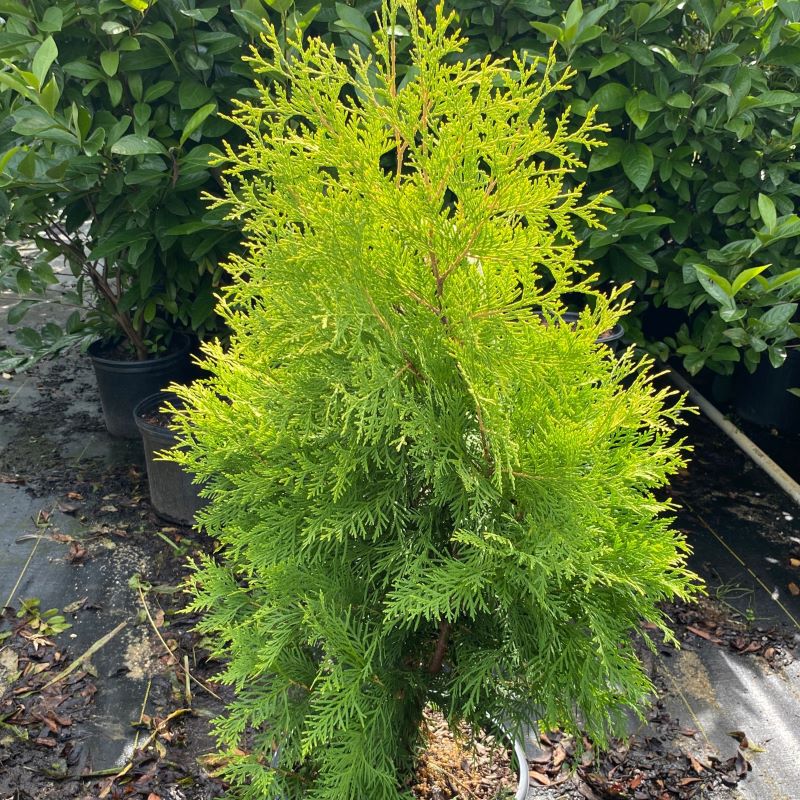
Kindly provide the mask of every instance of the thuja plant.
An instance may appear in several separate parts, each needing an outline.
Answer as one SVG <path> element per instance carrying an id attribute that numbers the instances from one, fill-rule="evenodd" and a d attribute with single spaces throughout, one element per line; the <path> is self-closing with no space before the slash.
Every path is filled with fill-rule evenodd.
<path id="1" fill-rule="evenodd" d="M 693 592 L 684 539 L 669 526 L 671 503 L 654 494 L 684 462 L 684 444 L 675 435 L 683 400 L 655 387 L 629 351 L 617 361 L 596 339 L 622 316 L 619 297 L 599 295 L 575 255 L 574 221 L 596 227 L 603 197 L 587 200 L 562 185 L 582 149 L 599 145 L 602 131 L 589 114 L 580 125 L 545 118 L 541 106 L 569 80 L 545 62 L 458 60 L 465 43 L 440 5 L 430 23 L 407 2 L 383 6 L 373 59 L 350 54 L 352 70 L 319 38 L 283 47 L 273 31 L 250 63 L 266 79 L 256 100 L 240 103 L 234 117 L 248 144 L 227 154 L 224 203 L 245 227 L 249 249 L 230 263 L 233 279 L 217 307 L 232 331 L 230 348 L 207 344 L 204 363 L 211 376 L 178 392 L 185 405 L 177 421 L 184 450 L 173 456 L 205 482 L 211 501 L 200 522 L 222 547 L 198 563 L 191 584 L 201 629 L 212 637 L 236 696 L 215 729 L 229 757 L 226 773 L 236 797 L 393 800 L 410 796 L 406 781 L 417 751 L 422 710 L 428 704 L 441 708 L 450 722 L 481 726 L 498 719 L 517 732 L 525 723 L 584 730 L 601 743 L 629 709 L 639 710 L 651 688 L 632 643 L 642 624 L 670 636 L 659 601 Z M 568 298 L 583 295 L 586 307 L 574 326 L 560 322 Z M 411 72 L 396 74 L 398 47 L 408 48 Z"/>

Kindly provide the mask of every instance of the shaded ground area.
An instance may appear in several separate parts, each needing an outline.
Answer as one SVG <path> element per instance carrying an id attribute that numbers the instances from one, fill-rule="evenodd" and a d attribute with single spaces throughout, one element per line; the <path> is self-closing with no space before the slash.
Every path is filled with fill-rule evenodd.
<path id="1" fill-rule="evenodd" d="M 191 629 L 192 617 L 177 614 L 184 600 L 175 589 L 184 575 L 184 559 L 197 549 L 210 546 L 190 531 L 165 524 L 153 515 L 148 503 L 143 456 L 139 443 L 114 440 L 105 432 L 93 377 L 85 358 L 72 354 L 19 375 L 0 379 L 0 711 L 0 798 L 169 798 L 173 800 L 205 800 L 220 795 L 221 787 L 211 776 L 214 748 L 208 734 L 208 720 L 222 709 L 208 680 L 215 669 Z"/>
<path id="2" fill-rule="evenodd" d="M 160 522 L 148 507 L 142 454 L 138 444 L 112 440 L 104 430 L 94 382 L 86 361 L 76 354 L 0 382 L 0 799 L 129 797 L 150 800 L 209 800 L 222 792 L 211 773 L 218 764 L 208 732 L 208 719 L 220 711 L 222 690 L 212 683 L 215 666 L 191 630 L 192 618 L 178 613 L 183 599 L 177 591 L 186 555 L 210 545 L 192 532 Z M 670 608 L 682 650 L 665 647 L 645 657 L 660 694 L 645 723 L 631 723 L 631 737 L 600 754 L 587 741 L 585 754 L 558 734 L 529 744 L 533 777 L 530 798 L 677 800 L 706 797 L 721 800 L 797 800 L 800 769 L 800 674 L 794 656 L 800 633 L 800 512 L 709 423 L 697 418 L 689 432 L 696 449 L 692 468 L 673 485 L 676 499 L 684 506 L 677 519 L 695 549 L 692 565 L 708 581 L 709 597 L 695 606 Z"/>

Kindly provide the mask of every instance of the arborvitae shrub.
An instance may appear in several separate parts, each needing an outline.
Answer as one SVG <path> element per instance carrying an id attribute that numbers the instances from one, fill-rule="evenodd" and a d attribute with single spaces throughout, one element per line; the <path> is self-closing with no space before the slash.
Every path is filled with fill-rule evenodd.
<path id="1" fill-rule="evenodd" d="M 228 156 L 225 202 L 245 224 L 248 254 L 231 262 L 233 282 L 218 306 L 233 331 L 230 348 L 206 347 L 207 380 L 179 392 L 188 405 L 179 420 L 187 450 L 178 459 L 207 483 L 211 503 L 200 522 L 222 547 L 199 564 L 193 579 L 194 607 L 205 612 L 200 628 L 214 639 L 237 697 L 215 728 L 232 757 L 227 773 L 238 797 L 329 800 L 394 800 L 405 795 L 401 781 L 413 762 L 423 705 L 438 704 L 450 720 L 482 725 L 489 719 L 583 729 L 602 741 L 628 708 L 639 709 L 651 687 L 631 643 L 643 620 L 668 633 L 658 601 L 690 593 L 693 576 L 684 568 L 686 545 L 666 515 L 672 506 L 654 494 L 683 463 L 684 444 L 673 435 L 683 403 L 653 385 L 630 351 L 618 359 L 595 340 L 622 316 L 617 299 L 595 294 L 574 254 L 573 220 L 595 224 L 602 197 L 587 201 L 561 185 L 581 149 L 600 144 L 591 116 L 580 126 L 542 117 L 541 101 L 566 85 L 546 63 L 459 62 L 463 41 L 441 9 L 430 26 L 407 6 L 384 8 L 376 61 L 354 59 L 355 79 L 329 46 L 313 39 L 284 51 L 275 35 L 266 38 L 266 55 L 253 54 L 254 67 L 273 80 L 235 114 L 249 144 Z M 559 322 L 566 295 L 585 294 L 587 307 L 574 327 Z M 414 70 L 395 75 L 395 47 L 410 47 Z"/>

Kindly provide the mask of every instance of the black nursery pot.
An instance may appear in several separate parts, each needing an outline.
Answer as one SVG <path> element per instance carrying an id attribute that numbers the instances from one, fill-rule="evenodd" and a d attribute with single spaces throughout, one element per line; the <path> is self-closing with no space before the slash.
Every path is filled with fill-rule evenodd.
<path id="1" fill-rule="evenodd" d="M 173 347 L 167 354 L 144 361 L 121 360 L 112 358 L 108 353 L 108 344 L 102 341 L 93 342 L 87 349 L 95 371 L 106 427 L 111 435 L 132 439 L 138 438 L 138 432 L 133 415 L 134 408 L 140 400 L 159 391 L 172 382 L 187 383 L 194 377 L 194 369 L 189 357 L 193 342 L 187 335 L 175 333 L 172 339 Z"/>
<path id="2" fill-rule="evenodd" d="M 791 388 L 800 388 L 800 351 L 789 349 L 784 364 L 778 368 L 773 368 L 767 359 L 763 358 L 752 375 L 744 369 L 737 373 L 735 381 L 735 394 L 734 405 L 737 412 L 744 419 L 763 427 L 776 429 L 783 433 L 792 434 L 800 432 L 800 398 L 788 391 Z"/>
<path id="3" fill-rule="evenodd" d="M 184 525 L 193 525 L 195 515 L 207 502 L 199 496 L 200 486 L 192 482 L 192 476 L 176 463 L 158 459 L 157 453 L 173 448 L 177 441 L 176 435 L 166 426 L 169 422 L 158 413 L 167 401 L 177 406 L 178 398 L 169 392 L 158 392 L 141 400 L 134 409 L 133 418 L 143 440 L 151 503 L 158 516 L 166 520 Z"/>

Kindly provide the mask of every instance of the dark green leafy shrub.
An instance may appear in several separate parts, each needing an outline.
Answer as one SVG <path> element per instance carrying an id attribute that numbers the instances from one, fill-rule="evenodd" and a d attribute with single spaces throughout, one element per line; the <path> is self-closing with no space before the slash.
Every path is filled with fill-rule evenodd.
<path id="1" fill-rule="evenodd" d="M 175 328 L 203 335 L 216 329 L 213 293 L 223 278 L 219 262 L 236 246 L 240 232 L 218 212 L 209 212 L 201 199 L 202 192 L 218 185 L 208 162 L 232 127 L 217 112 L 230 109 L 230 100 L 251 85 L 250 72 L 240 59 L 253 34 L 251 18 L 260 6 L 248 0 L 203 8 L 175 0 L 88 3 L 4 0 L 0 5 L 0 105 L 5 113 L 0 123 L 0 225 L 7 240 L 34 239 L 50 256 L 63 255 L 77 280 L 76 290 L 65 299 L 76 306 L 65 333 L 107 338 L 123 337 L 140 358 L 159 348 Z M 4 273 L 13 273 L 18 291 L 31 296 L 13 311 L 16 323 L 43 292 L 31 292 L 36 276 L 12 260 L 4 260 Z M 24 327 L 21 341 L 40 354 L 51 345 L 45 332 Z"/>
<path id="2" fill-rule="evenodd" d="M 557 114 L 569 107 L 579 118 L 597 105 L 599 119 L 612 127 L 607 147 L 592 154 L 587 168 L 575 171 L 589 196 L 610 189 L 617 212 L 600 232 L 578 227 L 581 256 L 594 261 L 604 282 L 634 282 L 635 314 L 626 321 L 629 334 L 642 343 L 639 316 L 647 307 L 672 309 L 654 330 L 656 352 L 663 356 L 677 350 L 690 373 L 705 367 L 727 374 L 740 359 L 752 370 L 764 352 L 776 366 L 784 360 L 786 343 L 797 342 L 796 305 L 800 289 L 800 221 L 794 211 L 800 187 L 798 152 L 800 135 L 800 4 L 789 0 L 579 0 L 449 0 L 469 41 L 466 56 L 509 55 L 513 50 L 541 56 L 557 41 L 559 60 L 578 71 L 570 90 L 550 98 L 549 113 Z M 335 3 L 338 16 L 326 35 L 342 49 L 353 43 L 367 51 L 375 2 Z M 751 272 L 731 312 L 708 268 L 731 285 L 751 267 L 766 267 L 759 281 Z M 769 296 L 763 281 L 782 281 L 781 296 Z M 425 13 L 431 14 L 435 3 L 428 0 Z M 288 7 L 307 8 L 301 1 Z"/>
<path id="3" fill-rule="evenodd" d="M 602 296 L 575 259 L 575 224 L 596 228 L 604 198 L 586 201 L 563 181 L 580 163 L 574 151 L 601 144 L 591 111 L 581 125 L 543 113 L 545 104 L 567 86 L 552 64 L 458 61 L 466 41 L 449 30 L 441 9 L 429 28 L 409 3 L 402 26 L 385 10 L 373 61 L 352 53 L 349 67 L 319 38 L 295 44 L 287 57 L 273 32 L 251 63 L 267 83 L 234 113 L 247 144 L 227 152 L 223 201 L 246 229 L 247 255 L 233 258 L 219 311 L 231 330 L 231 347 L 205 346 L 208 380 L 177 390 L 187 405 L 177 418 L 186 448 L 173 456 L 208 485 L 211 501 L 200 522 L 222 544 L 218 557 L 203 558 L 193 578 L 194 608 L 205 612 L 200 626 L 228 662 L 222 679 L 236 688 L 236 698 L 216 727 L 220 742 L 231 754 L 226 774 L 236 797 L 331 800 L 396 800 L 414 756 L 424 704 L 439 705 L 450 721 L 482 725 L 490 719 L 587 728 L 600 742 L 630 708 L 639 709 L 651 688 L 631 642 L 644 619 L 669 636 L 659 600 L 691 593 L 684 539 L 670 528 L 669 504 L 653 494 L 683 463 L 684 444 L 674 436 L 683 402 L 654 387 L 629 350 L 619 361 L 596 339 L 620 318 L 619 295 Z M 581 293 L 590 304 L 575 327 L 559 323 L 565 296 Z M 400 89 L 394 56 L 400 41 L 414 66 L 413 75 Z"/>

